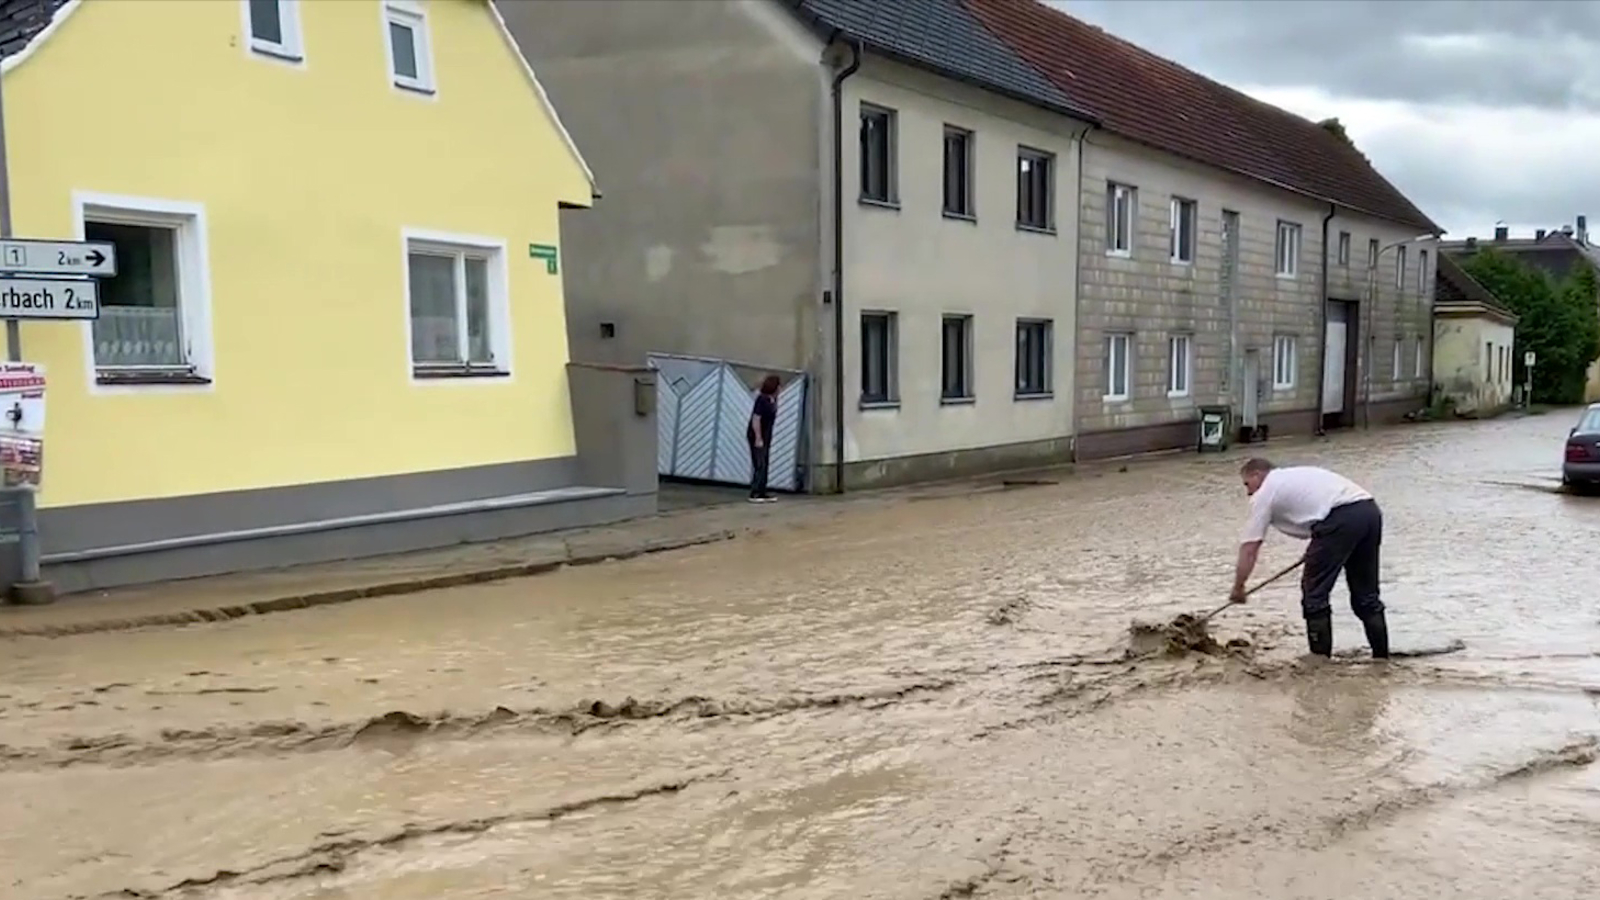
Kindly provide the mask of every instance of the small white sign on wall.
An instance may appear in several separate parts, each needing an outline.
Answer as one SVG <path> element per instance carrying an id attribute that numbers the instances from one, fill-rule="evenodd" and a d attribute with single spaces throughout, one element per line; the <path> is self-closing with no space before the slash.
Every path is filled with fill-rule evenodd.
<path id="1" fill-rule="evenodd" d="M 1525 351 L 1523 359 L 1525 367 L 1531 368 L 1535 366 L 1536 358 L 1535 351 Z"/>

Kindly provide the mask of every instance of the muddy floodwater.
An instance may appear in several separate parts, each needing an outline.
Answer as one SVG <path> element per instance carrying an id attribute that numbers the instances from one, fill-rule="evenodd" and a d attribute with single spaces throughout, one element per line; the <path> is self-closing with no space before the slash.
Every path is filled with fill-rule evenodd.
<path id="1" fill-rule="evenodd" d="M 1188 455 L 1008 490 L 974 484 L 896 493 L 721 544 L 528 579 L 189 627 L 0 642 L 0 898 L 237 898 L 241 900 L 463 900 L 467 898 L 797 898 L 1188 898 L 1297 900 L 1592 897 L 1600 831 L 1600 603 L 1596 589 L 1600 501 L 1561 495 L 1555 481 L 1569 416 L 1564 413 L 1472 425 L 1414 426 L 1269 449 L 1281 461 L 1314 461 L 1343 471 L 1375 491 L 1387 514 L 1383 585 L 1395 650 L 1465 649 L 1374 665 L 1340 586 L 1333 663 L 1307 665 L 1293 576 L 1209 621 L 1214 653 L 1136 653 L 1129 624 L 1209 611 L 1224 599 L 1244 500 L 1233 459 Z M 1274 535 L 1260 565 L 1264 575 L 1294 561 L 1299 545 Z"/>

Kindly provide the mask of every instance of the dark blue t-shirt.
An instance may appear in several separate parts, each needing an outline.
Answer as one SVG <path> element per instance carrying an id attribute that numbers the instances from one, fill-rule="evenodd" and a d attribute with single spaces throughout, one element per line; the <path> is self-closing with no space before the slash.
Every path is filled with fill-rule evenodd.
<path id="1" fill-rule="evenodd" d="M 755 400 L 751 418 L 759 422 L 761 430 L 761 443 L 770 447 L 773 432 L 776 412 L 776 398 L 765 394 L 759 394 Z M 754 420 L 747 426 L 747 442 L 755 443 Z"/>

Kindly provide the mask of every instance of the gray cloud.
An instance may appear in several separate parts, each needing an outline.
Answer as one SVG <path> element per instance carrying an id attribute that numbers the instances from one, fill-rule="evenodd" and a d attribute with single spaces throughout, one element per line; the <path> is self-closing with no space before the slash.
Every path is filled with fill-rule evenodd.
<path id="1" fill-rule="evenodd" d="M 1590 164 L 1600 131 L 1600 3 L 1586 0 L 1146 0 L 1047 0 L 1076 16 L 1207 75 L 1313 119 L 1336 115 L 1382 172 L 1455 236 L 1486 233 L 1501 219 L 1518 231 L 1562 225 L 1584 212 L 1600 227 L 1600 167 Z"/>
<path id="2" fill-rule="evenodd" d="M 1334 93 L 1365 98 L 1419 102 L 1600 110 L 1600 89 L 1593 60 L 1600 59 L 1600 3 L 1573 0 L 1243 0 L 1057 0 L 1055 5 L 1165 56 L 1175 58 L 1222 81 L 1277 85 L 1315 85 Z"/>

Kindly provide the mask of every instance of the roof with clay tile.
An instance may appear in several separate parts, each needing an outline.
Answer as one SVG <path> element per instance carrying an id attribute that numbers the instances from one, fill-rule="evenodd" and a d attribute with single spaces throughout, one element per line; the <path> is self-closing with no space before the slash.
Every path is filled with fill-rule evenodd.
<path id="1" fill-rule="evenodd" d="M 874 50 L 1058 112 L 1073 110 L 1106 130 L 1140 144 L 1353 211 L 1438 233 L 1443 230 L 1382 176 L 1352 144 L 1321 125 L 1237 91 L 1035 0 L 784 0 L 818 31 L 838 32 Z"/>

